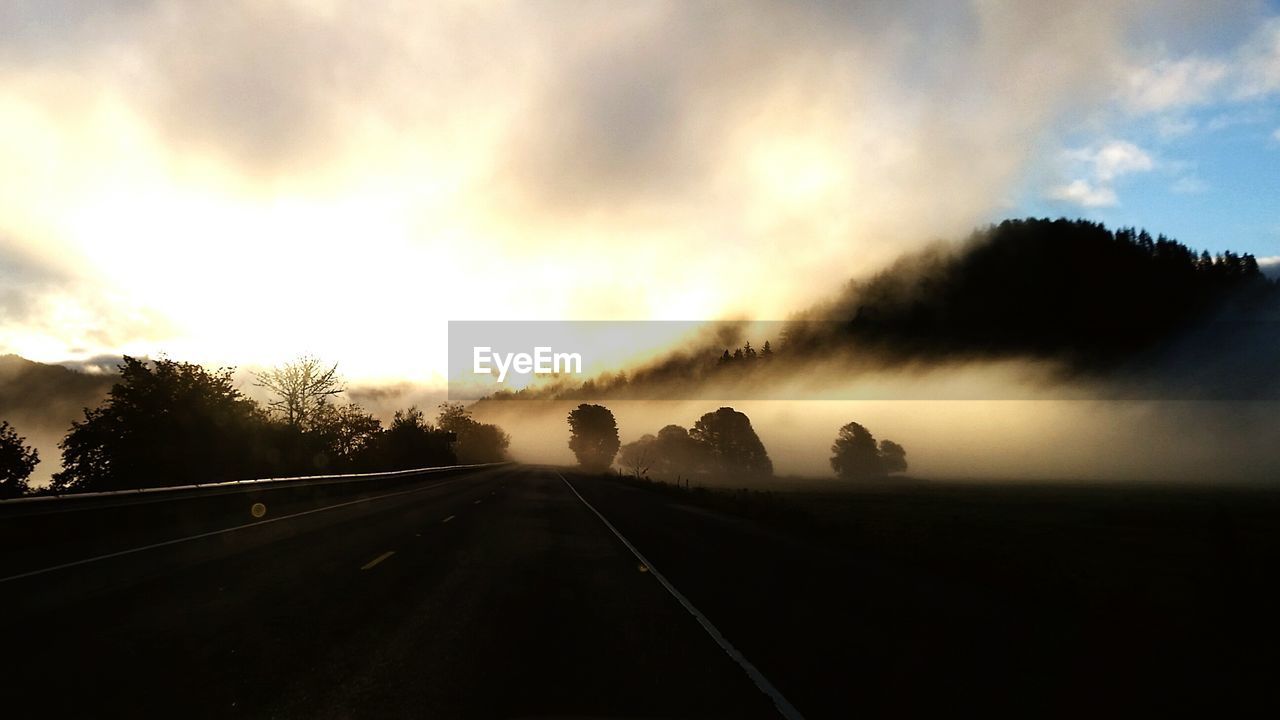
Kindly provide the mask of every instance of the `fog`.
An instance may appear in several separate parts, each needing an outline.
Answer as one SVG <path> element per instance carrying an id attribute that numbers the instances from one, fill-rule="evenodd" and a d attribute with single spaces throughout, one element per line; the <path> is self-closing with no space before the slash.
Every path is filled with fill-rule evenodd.
<path id="1" fill-rule="evenodd" d="M 912 476 L 924 478 L 1102 480 L 1252 481 L 1271 478 L 1280 465 L 1274 450 L 1280 434 L 1272 420 L 1278 405 L 1280 287 L 1265 279 L 1250 256 L 1223 255 L 1215 260 L 1169 239 L 1077 222 L 1029 220 L 1009 222 L 978 232 L 964 243 L 905 255 L 882 273 L 851 280 L 844 291 L 797 314 L 791 322 L 713 322 L 652 358 L 581 381 L 559 378 L 480 406 L 513 434 L 517 454 L 530 460 L 568 462 L 563 417 L 574 401 L 601 402 L 615 411 L 624 444 L 672 422 L 688 428 L 700 415 L 726 404 L 750 416 L 780 475 L 830 476 L 829 448 L 838 428 L 852 420 L 906 447 Z M 768 357 L 759 352 L 771 340 Z"/>
<path id="2" fill-rule="evenodd" d="M 1105 372 L 1085 373 L 1061 361 L 1015 358 L 900 359 L 853 347 L 831 344 L 818 353 L 788 359 L 785 343 L 774 359 L 757 367 L 716 369 L 716 345 L 676 348 L 665 358 L 629 369 L 628 383 L 603 384 L 597 397 L 571 395 L 569 400 L 521 399 L 480 402 L 476 415 L 511 432 L 514 456 L 528 462 L 572 463 L 565 415 L 579 402 L 599 402 L 614 411 L 623 444 L 672 423 L 688 428 L 703 414 L 727 405 L 747 414 L 773 460 L 777 474 L 835 479 L 827 460 L 838 428 L 853 420 L 867 427 L 878 439 L 891 439 L 906 447 L 910 477 L 928 480 L 1185 481 L 1215 483 L 1271 481 L 1280 470 L 1280 425 L 1274 422 L 1280 403 L 1276 395 L 1275 339 L 1251 342 L 1262 324 L 1243 338 L 1193 331 L 1154 357 L 1143 357 Z M 716 341 L 740 342 L 761 325 L 729 324 L 743 333 L 718 332 Z M 757 348 L 767 336 L 756 334 Z"/>
<path id="3" fill-rule="evenodd" d="M 1012 361 L 959 363 L 849 372 L 849 367 L 833 361 L 821 369 L 813 364 L 787 382 L 771 382 L 768 391 L 746 396 L 741 387 L 723 385 L 724 397 L 717 397 L 715 385 L 673 400 L 600 399 L 614 412 L 623 444 L 672 423 L 689 427 L 703 414 L 728 405 L 747 414 L 772 458 L 782 486 L 795 476 L 836 481 L 827 460 L 838 428 L 851 420 L 863 424 L 879 439 L 891 439 L 905 446 L 910 467 L 905 476 L 919 480 L 1096 481 L 1136 480 L 1221 483 L 1269 481 L 1280 471 L 1278 402 L 1168 399 L 1116 399 L 1116 388 L 1095 382 L 1064 381 L 1043 363 Z M 566 417 L 578 400 L 484 401 L 472 406 L 477 419 L 498 424 L 511 435 L 513 457 L 522 462 L 572 464 Z M 57 444 L 78 414 L 78 402 L 94 402 L 87 396 L 83 401 L 58 400 L 42 411 L 30 407 L 7 417 L 42 455 L 31 482 L 42 487 L 60 464 Z M 403 383 L 394 385 L 350 387 L 344 397 L 388 422 L 396 410 L 416 404 L 431 416 L 447 396 L 442 388 Z M 253 396 L 259 392 L 246 377 L 240 388 Z"/>
<path id="4" fill-rule="evenodd" d="M 1218 483 L 1256 482 L 1274 479 L 1280 463 L 1274 450 L 1280 440 L 1280 430 L 1273 421 L 1280 402 L 1105 401 L 1057 400 L 847 401 L 813 400 L 759 401 L 602 401 L 614 412 L 623 444 L 672 423 L 690 427 L 701 415 L 725 404 L 747 414 L 774 462 L 776 475 L 835 479 L 828 461 L 838 428 L 851 420 L 863 424 L 879 439 L 891 439 L 905 446 L 910 469 L 905 476 L 925 480 L 1092 481 L 1162 481 Z M 566 417 L 575 402 L 513 401 L 480 405 L 476 414 L 482 421 L 498 423 L 512 435 L 512 455 L 523 462 L 573 464 Z"/>

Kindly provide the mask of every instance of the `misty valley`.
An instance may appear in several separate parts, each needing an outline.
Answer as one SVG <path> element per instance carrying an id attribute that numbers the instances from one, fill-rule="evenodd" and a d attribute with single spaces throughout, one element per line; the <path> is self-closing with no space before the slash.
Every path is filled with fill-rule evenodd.
<path id="1" fill-rule="evenodd" d="M 6 0 L 0 9 L 0 601 L 5 614 L 0 718 L 370 718 L 379 719 L 1022 717 L 1276 717 L 1280 710 L 1280 221 L 1280 0 L 982 0 L 875 2 L 706 2 L 238 0 L 198 3 Z"/>
<path id="2" fill-rule="evenodd" d="M 1171 240 L 1089 223 L 1027 219 L 989 227 L 957 247 L 919 252 L 782 323 L 718 322 L 637 365 L 580 379 L 562 372 L 466 403 L 407 388 L 348 385 L 335 362 L 308 356 L 250 372 L 170 359 L 123 357 L 112 371 L 0 358 L 4 471 L 5 585 L 30 588 L 16 600 L 27 617 L 62 617 L 53 635 L 39 622 L 16 634 L 27 654 L 58 643 L 78 650 L 58 661 L 83 680 L 50 705 L 68 713 L 104 696 L 115 709 L 221 715 L 243 703 L 267 715 L 380 707 L 348 680 L 342 654 L 367 652 L 334 634 L 334 646 L 302 642 L 313 622 L 346 624 L 242 563 L 265 552 L 315 554 L 322 565 L 343 554 L 354 527 L 466 532 L 448 543 L 481 543 L 443 562 L 434 579 L 399 575 L 380 590 L 422 599 L 461 591 L 479 624 L 519 622 L 505 631 L 524 638 L 541 593 L 535 580 L 502 568 L 524 562 L 544 574 L 575 571 L 577 553 L 633 553 L 643 574 L 656 574 L 689 611 L 651 631 L 696 643 L 698 617 L 748 672 L 670 685 L 641 699 L 611 674 L 604 695 L 548 693 L 584 642 L 556 635 L 503 644 L 506 664 L 468 650 L 446 685 L 409 686 L 394 693 L 387 712 L 419 706 L 503 716 L 533 708 L 679 708 L 699 714 L 841 716 L 854 681 L 860 707 L 876 712 L 935 712 L 954 703 L 1072 713 L 1102 706 L 1142 713 L 1189 707 L 1238 707 L 1265 700 L 1265 641 L 1280 638 L 1272 613 L 1280 496 L 1274 485 L 1276 345 L 1265 332 L 1280 295 L 1249 254 L 1199 255 Z M 174 642 L 196 643 L 238 667 L 135 698 L 116 670 L 168 677 Z M 424 672 L 460 651 L 446 640 L 426 655 L 402 647 L 378 673 Z M 120 638 L 73 614 L 86 602 L 115 614 L 137 638 Z M 477 705 L 467 672 L 496 673 L 511 692 Z M 610 633 L 649 612 L 629 601 L 591 622 Z M 323 670 L 298 677 L 270 660 L 272 642 Z M 408 600 L 397 600 L 386 643 L 424 610 Z M 410 548 L 372 553 L 358 572 L 409 562 Z M 185 607 L 197 622 L 127 609 L 143 591 L 150 607 Z M 45 665 L 21 669 L 22 687 L 53 687 Z M 519 608 L 493 609 L 493 591 L 521 586 Z M 604 598 L 619 589 L 575 576 L 567 585 Z M 217 579 L 219 600 L 191 607 L 189 596 Z M 261 638 L 238 640 L 244 623 L 270 622 Z M 627 662 L 665 657 L 667 638 Z M 330 672 L 344 674 L 316 697 L 313 684 Z M 62 469 L 34 475 L 57 449 Z M 244 682 L 238 672 L 271 679 L 270 686 Z M 463 622 L 469 638 L 493 633 Z M 847 390 L 878 385 L 870 399 Z M 515 356 L 498 362 L 498 383 Z"/>

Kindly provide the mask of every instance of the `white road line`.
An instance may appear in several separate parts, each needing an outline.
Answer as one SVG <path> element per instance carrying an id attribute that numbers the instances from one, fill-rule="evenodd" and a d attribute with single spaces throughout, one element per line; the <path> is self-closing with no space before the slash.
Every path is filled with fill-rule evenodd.
<path id="1" fill-rule="evenodd" d="M 757 687 L 770 698 L 781 715 L 789 720 L 804 720 L 802 716 L 753 664 L 749 662 L 691 602 L 681 593 L 644 557 L 641 552 L 615 528 L 612 523 L 590 504 L 564 476 L 558 472 L 556 473 L 577 498 L 601 520 L 605 525 L 633 554 L 642 565 L 648 568 L 649 574 L 659 581 L 663 586 L 697 621 L 726 654 L 742 668 Z"/>
<path id="2" fill-rule="evenodd" d="M 455 515 L 451 515 L 443 519 L 442 523 L 447 523 L 451 521 L 455 518 Z"/>
<path id="3" fill-rule="evenodd" d="M 473 504 L 481 504 L 482 501 L 478 499 L 474 501 Z"/>
<path id="4" fill-rule="evenodd" d="M 241 530 L 305 516 L 362 503 L 424 491 L 453 483 L 462 478 L 456 478 L 435 483 L 425 487 L 363 498 L 287 515 L 160 542 L 65 563 L 1 578 L 0 583 L 12 581 L 91 563 L 204 538 L 216 536 Z"/>
<path id="5" fill-rule="evenodd" d="M 373 559 L 360 568 L 363 571 L 368 570 L 376 566 L 388 558 L 395 554 L 395 551 L 388 551 Z"/>

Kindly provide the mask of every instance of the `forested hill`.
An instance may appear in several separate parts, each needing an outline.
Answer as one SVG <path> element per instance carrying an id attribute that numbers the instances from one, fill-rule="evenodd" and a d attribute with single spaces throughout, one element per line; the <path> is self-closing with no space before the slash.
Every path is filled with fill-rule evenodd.
<path id="1" fill-rule="evenodd" d="M 72 421 L 80 418 L 84 408 L 96 406 L 102 400 L 118 377 L 115 373 L 89 374 L 61 366 L 34 362 L 12 354 L 0 356 L 0 420 L 7 420 L 18 426 L 20 430 L 42 429 L 60 434 L 66 431 Z"/>
<path id="2" fill-rule="evenodd" d="M 1277 286 L 1265 278 L 1252 255 L 1198 253 L 1171 239 L 1128 228 L 1112 231 L 1100 224 L 1081 220 L 1012 219 L 974 233 L 956 248 L 935 247 L 906 257 L 869 279 L 851 282 L 839 298 L 802 314 L 803 319 L 835 321 L 836 333 L 859 345 L 897 356 L 1026 356 L 1059 359 L 1077 366 L 1104 366 L 1169 342 L 1202 320 L 1217 319 L 1252 322 L 1264 317 L 1277 299 Z M 831 343 L 832 325 L 795 323 L 788 328 L 786 349 L 799 354 Z"/>
<path id="3" fill-rule="evenodd" d="M 976 231 L 961 242 L 937 245 L 908 254 L 876 275 L 850 281 L 837 297 L 802 311 L 786 322 L 757 324 L 755 338 L 744 335 L 740 324 L 724 323 L 711 343 L 679 348 L 644 366 L 578 383 L 564 383 L 494 395 L 572 399 L 619 396 L 662 397 L 725 380 L 756 391 L 821 365 L 825 370 L 844 364 L 850 373 L 907 362 L 914 365 L 973 360 L 1033 359 L 1050 361 L 1065 372 L 1104 375 L 1123 366 L 1125 379 L 1171 383 L 1222 384 L 1222 376 L 1233 375 L 1231 394 L 1249 393 L 1280 364 L 1280 334 L 1269 332 L 1280 307 L 1280 286 L 1264 277 L 1251 254 L 1197 252 L 1171 239 L 1128 228 L 1112 231 L 1097 222 L 1027 218 L 1006 221 Z"/>

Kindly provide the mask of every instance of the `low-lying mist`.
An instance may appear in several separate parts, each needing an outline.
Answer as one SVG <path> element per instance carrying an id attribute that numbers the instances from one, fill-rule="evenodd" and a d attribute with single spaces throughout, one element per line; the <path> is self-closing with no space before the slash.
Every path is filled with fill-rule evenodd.
<path id="1" fill-rule="evenodd" d="M 1280 391 L 1279 291 L 1249 255 L 1197 253 L 1175 241 L 1130 229 L 1111 231 L 1093 222 L 1027 219 L 981 229 L 962 242 L 912 253 L 875 276 L 850 281 L 844 293 L 780 323 L 710 323 L 702 336 L 643 365 L 575 384 L 561 380 L 479 404 L 480 412 L 511 431 L 516 456 L 534 462 L 570 462 L 564 416 L 576 402 L 602 402 L 615 412 L 624 444 L 671 423 L 688 427 L 704 413 L 726 404 L 749 415 L 779 474 L 832 477 L 829 449 L 839 427 L 853 421 L 907 448 L 908 476 L 923 478 L 1103 480 L 1254 481 L 1273 477 L 1280 464 L 1274 451 L 1280 432 L 1273 421 Z"/>
<path id="2" fill-rule="evenodd" d="M 623 444 L 672 424 L 688 428 L 704 414 L 726 405 L 748 415 L 783 484 L 792 476 L 835 479 L 829 460 L 838 428 L 852 421 L 906 448 L 908 478 L 927 480 L 1155 480 L 1218 483 L 1267 481 L 1280 472 L 1280 425 L 1274 422 L 1280 401 L 1279 291 L 1249 255 L 1196 253 L 1170 239 L 1078 221 L 1021 220 L 981 230 L 960 243 L 912 253 L 875 276 L 850 281 L 844 293 L 781 322 L 711 322 L 665 349 L 637 334 L 645 360 L 583 382 L 562 378 L 484 399 L 472 406 L 477 420 L 497 424 L 511 435 L 511 454 L 524 462 L 571 464 L 566 416 L 580 402 L 600 402 L 614 411 Z M 41 486 L 59 466 L 57 444 L 84 407 L 97 406 L 113 381 L 108 373 L 80 372 L 8 356 L 0 359 L 0 411 L 42 454 L 31 484 Z M 387 423 L 395 412 L 415 405 L 431 416 L 449 396 L 444 388 L 401 383 L 389 385 L 349 385 L 342 396 Z M 235 376 L 242 393 L 264 400 L 249 368 Z"/>
<path id="3" fill-rule="evenodd" d="M 615 415 L 624 445 L 671 423 L 689 428 L 700 416 L 725 404 L 747 414 L 773 460 L 777 475 L 835 479 L 830 463 L 832 442 L 841 426 L 853 420 L 867 427 L 878 439 L 891 439 L 907 448 L 907 477 L 928 480 L 1192 481 L 1214 483 L 1258 482 L 1273 479 L 1280 470 L 1280 426 L 1274 422 L 1280 403 L 1225 401 L 1118 401 L 1049 399 L 1045 400 L 827 400 L 668 401 L 636 400 L 602 401 Z M 475 407 L 477 419 L 498 424 L 512 435 L 512 456 L 523 462 L 573 464 L 566 418 L 575 401 L 484 402 Z"/>

